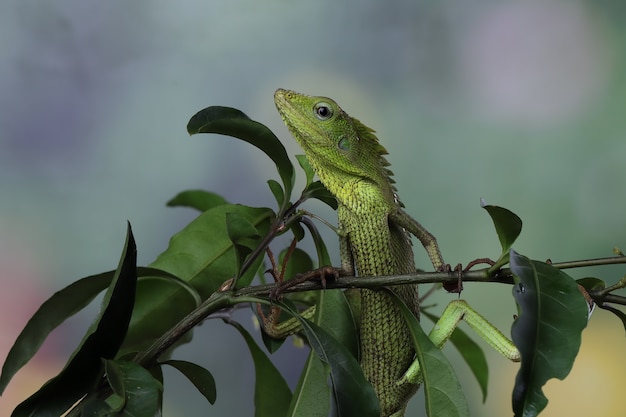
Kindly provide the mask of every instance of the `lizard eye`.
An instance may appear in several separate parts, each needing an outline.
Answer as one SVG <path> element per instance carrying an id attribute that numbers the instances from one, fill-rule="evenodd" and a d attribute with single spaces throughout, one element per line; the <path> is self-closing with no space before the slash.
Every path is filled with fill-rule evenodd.
<path id="1" fill-rule="evenodd" d="M 317 118 L 323 121 L 327 120 L 331 118 L 333 114 L 333 111 L 331 107 L 328 103 L 324 102 L 320 102 L 314 105 L 314 112 Z"/>

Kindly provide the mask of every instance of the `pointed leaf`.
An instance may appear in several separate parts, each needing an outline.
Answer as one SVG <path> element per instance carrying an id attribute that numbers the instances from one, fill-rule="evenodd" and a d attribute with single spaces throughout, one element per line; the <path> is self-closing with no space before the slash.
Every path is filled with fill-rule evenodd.
<path id="1" fill-rule="evenodd" d="M 457 327 L 451 336 L 450 341 L 459 352 L 464 360 L 467 364 L 478 383 L 483 396 L 483 404 L 486 400 L 487 396 L 488 378 L 489 374 L 487 361 L 483 349 L 461 329 Z M 439 321 L 439 317 L 422 310 L 422 314 L 427 317 L 435 323 Z"/>
<path id="2" fill-rule="evenodd" d="M 107 382 L 113 391 L 121 400 L 119 403 L 119 407 L 116 408 L 116 412 L 122 409 L 126 401 L 126 388 L 123 374 L 119 366 L 119 363 L 113 360 L 104 360 L 105 373 L 107 378 Z"/>
<path id="3" fill-rule="evenodd" d="M 513 409 L 516 416 L 536 416 L 548 403 L 541 389 L 548 379 L 555 378 L 563 379 L 570 371 L 580 346 L 582 330 L 586 327 L 588 310 L 586 302 L 574 280 L 563 272 L 543 262 L 532 261 L 511 250 L 510 257 L 510 265 L 518 283 L 513 290 L 513 295 L 518 305 L 519 315 L 511 327 L 512 338 L 521 353 L 521 366 L 517 375 L 513 395 Z"/>
<path id="4" fill-rule="evenodd" d="M 110 417 L 116 414 L 114 413 L 120 409 L 115 409 L 105 401 L 101 399 L 97 398 L 92 398 L 88 399 L 85 399 L 83 405 L 81 409 L 81 417 Z"/>
<path id="5" fill-rule="evenodd" d="M 30 360 L 39 349 L 50 333 L 67 319 L 77 313 L 89 304 L 96 296 L 110 285 L 117 271 L 112 270 L 103 273 L 82 278 L 57 292 L 42 304 L 29 321 L 16 340 L 5 361 L 0 379 L 0 393 L 2 392 L 16 372 Z M 137 267 L 138 278 L 145 277 L 172 280 L 187 290 L 198 305 L 200 301 L 196 291 L 187 284 L 173 275 L 155 268 Z"/>
<path id="6" fill-rule="evenodd" d="M 298 383 L 295 389 L 289 409 L 287 413 L 287 417 L 328 417 L 330 406 L 330 390 L 327 383 L 329 374 L 329 369 L 328 365 L 321 361 L 318 355 L 312 350 L 308 357 Z"/>
<path id="7" fill-rule="evenodd" d="M 195 209 L 201 212 L 206 211 L 214 207 L 228 203 L 223 197 L 215 193 L 202 190 L 189 190 L 179 193 L 165 204 L 169 207 L 186 207 Z"/>
<path id="8" fill-rule="evenodd" d="M 307 199 L 314 198 L 319 200 L 326 204 L 335 210 L 339 207 L 336 199 L 334 195 L 332 195 L 320 181 L 315 181 L 306 187 L 302 194 L 303 199 Z"/>
<path id="9" fill-rule="evenodd" d="M 85 394 L 102 373 L 102 367 L 101 358 L 113 358 L 117 352 L 126 334 L 134 303 L 137 278 L 136 267 L 136 247 L 129 223 L 127 238 L 120 262 L 114 278 L 102 302 L 102 312 L 88 331 L 85 337 L 60 374 L 50 380 L 38 391 L 18 406 L 13 413 L 13 417 L 29 416 L 60 415 Z"/>
<path id="10" fill-rule="evenodd" d="M 110 360 L 106 365 L 106 370 L 114 375 L 107 375 L 109 381 L 114 380 L 117 386 L 114 390 L 119 397 L 122 392 L 124 396 L 122 400 L 123 408 L 114 416 L 125 417 L 154 417 L 159 410 L 159 400 L 162 387 L 159 381 L 155 379 L 149 371 L 134 362 L 126 361 Z"/>
<path id="11" fill-rule="evenodd" d="M 575 281 L 587 291 L 594 291 L 601 290 L 606 288 L 606 283 L 602 280 L 598 278 L 592 277 L 588 277 L 584 278 L 578 279 Z"/>
<path id="12" fill-rule="evenodd" d="M 519 235 L 520 235 L 522 227 L 522 222 L 520 218 L 512 212 L 499 206 L 487 205 L 481 200 L 481 205 L 488 213 L 492 219 L 501 244 L 503 254 L 508 252 Z"/>
<path id="13" fill-rule="evenodd" d="M 213 106 L 204 109 L 195 114 L 190 120 L 187 126 L 188 134 L 207 133 L 213 133 L 236 137 L 252 144 L 261 150 L 274 161 L 282 181 L 285 192 L 285 200 L 289 201 L 294 182 L 294 169 L 284 147 L 278 138 L 264 125 L 250 119 L 242 112 L 236 109 L 218 106 Z"/>
<path id="14" fill-rule="evenodd" d="M 256 374 L 254 401 L 255 401 L 255 417 L 274 417 L 285 416 L 292 395 L 289 387 L 280 373 L 246 330 L 237 322 L 229 322 L 240 332 L 247 344 L 253 359 Z"/>
<path id="15" fill-rule="evenodd" d="M 311 166 L 306 156 L 302 154 L 295 155 L 295 156 L 299 164 L 304 171 L 305 173 L 306 179 L 306 183 L 305 188 L 309 186 L 313 181 L 313 177 L 314 179 L 315 172 Z"/>
<path id="16" fill-rule="evenodd" d="M 330 365 L 330 375 L 333 400 L 333 415 L 340 416 L 370 416 L 375 417 L 380 415 L 378 400 L 372 386 L 365 378 L 359 364 L 353 355 L 327 331 L 292 311 L 290 312 L 300 321 L 309 344 L 323 362 Z M 281 308 L 287 307 L 281 304 Z"/>
<path id="17" fill-rule="evenodd" d="M 327 368 L 315 352 L 311 351 L 308 358 L 293 396 L 288 415 L 292 417 L 299 416 L 307 417 L 316 416 L 327 416 L 330 405 L 330 391 L 326 383 L 329 372 Z M 321 292 L 316 307 L 316 312 L 314 323 L 326 329 L 341 345 L 345 346 L 354 358 L 358 358 L 359 343 L 356 325 L 351 309 L 343 292 L 339 290 L 327 290 Z"/>
<path id="18" fill-rule="evenodd" d="M 283 189 L 277 181 L 271 179 L 267 181 L 267 182 L 270 189 L 279 206 L 283 207 L 282 206 L 287 203 L 285 200 L 285 195 Z"/>
<path id="19" fill-rule="evenodd" d="M 234 272 L 235 280 L 232 287 L 237 288 L 249 284 L 250 281 L 238 284 L 237 280 L 240 274 L 242 265 L 247 257 L 257 245 L 257 241 L 262 237 L 255 227 L 243 216 L 237 213 L 234 212 L 230 213 L 226 213 L 226 225 L 229 238 L 233 244 L 235 252 L 236 268 Z"/>
<path id="20" fill-rule="evenodd" d="M 98 294 L 109 286 L 113 277 L 114 271 L 110 271 L 105 273 L 84 278 L 71 284 L 56 293 L 42 304 L 22 331 L 9 352 L 2 369 L 2 375 L 0 379 L 0 393 L 4 390 L 15 373 L 31 359 L 39 349 L 49 334 L 68 318 L 75 314 L 89 304 Z"/>
<path id="21" fill-rule="evenodd" d="M 233 244 L 228 235 L 226 213 L 236 213 L 242 216 L 262 234 L 266 234 L 274 213 L 269 209 L 227 204 L 215 207 L 202 213 L 188 224 L 184 229 L 172 237 L 168 247 L 150 266 L 170 273 L 189 283 L 204 300 L 219 288 L 224 282 L 236 273 L 236 256 Z M 189 299 L 188 294 L 178 286 L 167 282 L 152 281 L 148 283 L 142 280 L 139 284 L 135 309 L 128 334 L 124 344 L 124 351 L 136 351 L 145 348 L 195 308 L 195 302 Z M 261 258 L 242 276 L 243 281 L 253 278 L 262 260 Z"/>
<path id="22" fill-rule="evenodd" d="M 168 360 L 161 363 L 172 366 L 188 378 L 203 396 L 207 399 L 210 404 L 214 404 L 216 400 L 216 386 L 215 381 L 211 373 L 203 367 L 190 362 L 178 360 Z"/>
<path id="23" fill-rule="evenodd" d="M 310 271 L 313 269 L 313 262 L 311 258 L 308 253 L 301 249 L 296 246 L 291 253 L 285 267 L 284 274 L 285 279 L 290 279 L 294 277 L 298 274 Z M 283 262 L 286 255 L 287 249 L 280 252 L 279 261 Z"/>
<path id="24" fill-rule="evenodd" d="M 310 233 L 315 246 L 318 259 L 318 267 L 328 266 L 332 265 L 332 261 L 330 257 L 325 243 L 316 226 L 310 221 L 305 221 L 308 219 L 303 219 L 302 223 L 307 227 Z"/>
<path id="25" fill-rule="evenodd" d="M 423 330 L 416 318 L 401 299 L 394 293 L 388 290 L 387 292 L 392 298 L 402 313 L 408 325 L 416 350 L 416 355 L 419 361 L 424 383 L 424 392 L 426 403 L 427 416 L 469 416 L 469 408 L 457 377 L 450 363 L 440 350 L 436 347 Z"/>

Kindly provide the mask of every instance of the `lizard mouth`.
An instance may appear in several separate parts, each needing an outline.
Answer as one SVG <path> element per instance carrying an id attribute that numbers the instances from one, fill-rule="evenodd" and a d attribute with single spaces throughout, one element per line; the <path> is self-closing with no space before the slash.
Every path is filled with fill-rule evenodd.
<path id="1" fill-rule="evenodd" d="M 292 99 L 295 94 L 292 90 L 277 89 L 274 96 L 276 107 L 281 117 L 293 136 L 304 149 L 308 152 L 313 152 L 310 145 L 306 142 L 315 142 L 321 144 L 318 138 L 324 136 L 316 124 L 311 122 L 301 109 L 294 105 Z M 293 120 L 297 120 L 306 126 L 306 132 L 313 132 L 313 134 L 308 134 L 306 138 L 303 138 L 300 133 L 303 130 L 298 128 L 294 125 Z"/>

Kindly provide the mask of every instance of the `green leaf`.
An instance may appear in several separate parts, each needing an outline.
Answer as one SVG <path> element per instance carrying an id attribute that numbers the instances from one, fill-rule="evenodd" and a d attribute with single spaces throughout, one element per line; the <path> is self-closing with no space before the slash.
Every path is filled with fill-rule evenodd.
<path id="1" fill-rule="evenodd" d="M 109 359 L 115 356 L 126 334 L 133 308 L 137 280 L 136 263 L 136 247 L 129 223 L 126 242 L 118 268 L 109 288 L 103 299 L 101 313 L 89 330 L 78 348 L 72 355 L 64 369 L 55 377 L 50 380 L 38 391 L 18 406 L 13 412 L 12 417 L 60 415 L 85 394 L 87 391 L 102 374 L 102 367 L 101 358 Z"/>
<path id="2" fill-rule="evenodd" d="M 172 237 L 168 247 L 150 266 L 170 273 L 189 283 L 198 293 L 203 300 L 212 294 L 228 279 L 234 276 L 237 269 L 234 246 L 228 234 L 226 218 L 227 213 L 236 213 L 243 217 L 263 235 L 267 232 L 274 213 L 269 209 L 226 204 L 207 210 L 194 219 L 182 230 Z M 135 309 L 128 334 L 124 344 L 124 351 L 137 351 L 145 348 L 195 308 L 195 303 L 180 286 L 165 282 L 146 281 L 142 280 L 139 284 Z M 262 260 L 260 259 L 243 275 L 242 282 L 253 278 Z"/>
<path id="3" fill-rule="evenodd" d="M 175 368 L 188 378 L 203 396 L 207 399 L 210 404 L 214 404 L 216 400 L 216 386 L 215 381 L 211 373 L 204 368 L 191 362 L 176 360 L 169 360 L 160 363 L 169 365 Z"/>
<path id="4" fill-rule="evenodd" d="M 283 207 L 282 206 L 288 202 L 285 201 L 285 197 L 283 189 L 277 181 L 271 179 L 267 181 L 267 182 L 270 189 L 279 206 Z"/>
<path id="5" fill-rule="evenodd" d="M 108 381 L 115 381 L 115 386 L 111 385 L 116 395 L 121 398 L 122 409 L 113 415 L 121 417 L 154 417 L 159 410 L 160 404 L 160 394 L 162 387 L 159 381 L 155 379 L 151 373 L 136 363 L 130 361 L 108 360 L 106 364 L 107 374 Z"/>
<path id="6" fill-rule="evenodd" d="M 311 351 L 306 361 L 298 383 L 294 392 L 287 416 L 292 417 L 326 417 L 329 415 L 330 403 L 330 390 L 327 383 L 329 372 L 329 367 L 321 361 L 318 355 Z"/>
<path id="7" fill-rule="evenodd" d="M 488 379 L 489 375 L 486 357 L 482 348 L 461 329 L 457 327 L 452 334 L 450 341 L 459 352 L 464 360 L 467 364 L 478 383 L 483 396 L 483 404 L 487 397 Z M 440 318 L 423 310 L 420 312 L 436 324 Z"/>
<path id="8" fill-rule="evenodd" d="M 294 169 L 284 147 L 278 138 L 267 127 L 260 123 L 252 120 L 241 111 L 229 107 L 211 106 L 200 111 L 191 118 L 187 126 L 187 130 L 190 135 L 201 133 L 215 133 L 235 137 L 252 144 L 264 152 L 275 164 L 282 181 L 285 192 L 285 201 L 289 200 L 294 184 Z"/>
<path id="9" fill-rule="evenodd" d="M 320 181 L 315 181 L 306 187 L 302 194 L 302 199 L 307 199 L 314 198 L 319 200 L 326 204 L 335 210 L 339 207 L 336 199 L 334 195 L 332 195 Z"/>
<path id="10" fill-rule="evenodd" d="M 332 265 L 332 261 L 330 257 L 325 243 L 316 226 L 310 221 L 305 221 L 308 219 L 303 219 L 302 223 L 307 227 L 310 233 L 313 240 L 315 246 L 318 259 L 318 267 L 328 266 Z"/>
<path id="11" fill-rule="evenodd" d="M 348 349 L 339 342 L 327 331 L 297 314 L 293 310 L 289 310 L 291 314 L 299 320 L 302 325 L 303 331 L 311 347 L 322 361 L 330 366 L 330 376 L 333 400 L 333 415 L 340 416 L 369 416 L 376 417 L 380 415 L 380 411 L 378 401 L 372 386 L 366 379 L 358 362 Z M 280 304 L 281 308 L 287 308 L 285 304 Z"/>
<path id="12" fill-rule="evenodd" d="M 297 241 L 300 241 L 304 238 L 305 234 L 301 222 L 296 222 L 292 223 L 289 229 L 292 233 L 293 234 Z"/>
<path id="13" fill-rule="evenodd" d="M 583 287 L 587 291 L 595 291 L 602 290 L 606 288 L 606 284 L 603 280 L 593 277 L 587 277 L 585 278 L 577 279 L 576 282 Z"/>
<path id="14" fill-rule="evenodd" d="M 88 398 L 90 399 L 85 399 L 81 408 L 81 417 L 109 417 L 116 414 L 114 413 L 120 409 L 115 409 L 105 401 L 101 399 L 97 398 Z"/>
<path id="15" fill-rule="evenodd" d="M 226 225 L 229 238 L 233 244 L 235 252 L 236 267 L 234 275 L 235 279 L 233 287 L 238 288 L 247 285 L 250 281 L 238 284 L 237 280 L 242 272 L 241 269 L 246 258 L 256 246 L 261 236 L 255 227 L 242 215 L 234 213 L 226 213 Z"/>
<path id="16" fill-rule="evenodd" d="M 440 350 L 436 347 L 423 330 L 416 318 L 401 299 L 393 291 L 386 290 L 392 298 L 402 313 L 408 325 L 416 350 L 416 355 L 419 361 L 424 381 L 424 391 L 427 416 L 469 416 L 469 408 L 457 377 L 450 363 Z"/>
<path id="17" fill-rule="evenodd" d="M 33 357 L 51 332 L 68 318 L 77 313 L 85 307 L 102 291 L 110 285 L 117 271 L 112 270 L 103 273 L 82 278 L 57 292 L 42 304 L 29 321 L 16 340 L 5 361 L 0 379 L 0 393 L 4 390 L 15 373 Z M 187 284 L 173 275 L 155 268 L 137 267 L 138 278 L 147 277 L 158 279 L 172 280 L 187 290 L 196 302 L 196 306 L 200 301 L 196 291 Z"/>
<path id="18" fill-rule="evenodd" d="M 329 371 L 316 353 L 312 350 L 308 358 L 293 396 L 288 415 L 292 417 L 299 416 L 305 417 L 320 416 L 327 416 L 330 405 L 330 391 L 326 382 L 328 378 Z M 315 323 L 329 332 L 339 343 L 345 347 L 356 360 L 359 355 L 359 345 L 357 327 L 350 307 L 343 292 L 339 290 L 327 290 L 321 292 L 316 307 Z"/>
<path id="19" fill-rule="evenodd" d="M 286 382 L 280 373 L 246 330 L 238 323 L 232 321 L 228 322 L 235 327 L 243 337 L 247 344 L 251 354 L 254 364 L 256 377 L 254 398 L 255 406 L 255 417 L 280 417 L 286 414 L 292 394 Z"/>
<path id="20" fill-rule="evenodd" d="M 159 385 L 160 388 L 158 392 L 158 410 L 162 410 L 163 398 L 163 372 L 161 366 L 153 366 L 148 369 L 149 372 Z M 158 413 L 155 417 L 160 416 Z"/>
<path id="21" fill-rule="evenodd" d="M 309 186 L 313 181 L 314 175 L 315 177 L 315 172 L 313 168 L 311 166 L 307 158 L 304 154 L 295 155 L 295 156 L 299 164 L 304 171 L 305 172 L 306 180 L 306 184 L 305 188 Z"/>
<path id="22" fill-rule="evenodd" d="M 41 346 L 49 334 L 64 321 L 81 310 L 93 300 L 99 293 L 110 285 L 114 271 L 84 278 L 71 284 L 56 293 L 42 304 L 22 331 L 9 352 L 2 369 L 2 374 L 0 378 L 0 393 L 4 390 L 15 373 L 31 359 Z"/>
<path id="23" fill-rule="evenodd" d="M 111 360 L 105 360 L 104 362 L 105 372 L 107 379 L 109 385 L 113 391 L 120 399 L 118 406 L 115 409 L 115 411 L 120 411 L 123 407 L 126 401 L 126 388 L 124 378 L 122 372 L 119 368 L 118 362 Z"/>
<path id="24" fill-rule="evenodd" d="M 510 265 L 517 282 L 513 289 L 513 295 L 518 305 L 519 315 L 512 325 L 512 338 L 521 353 L 521 366 L 517 375 L 513 395 L 513 408 L 515 416 L 534 417 L 544 409 L 548 401 L 542 391 L 543 385 L 551 378 L 564 379 L 570 371 L 580 346 L 582 330 L 586 327 L 588 310 L 586 302 L 574 280 L 563 272 L 545 263 L 531 260 L 511 250 L 510 257 Z"/>
<path id="25" fill-rule="evenodd" d="M 186 190 L 176 195 L 175 197 L 168 201 L 166 205 L 170 207 L 186 207 L 198 210 L 198 211 L 203 212 L 215 207 L 228 203 L 223 197 L 215 193 L 202 190 Z"/>
<path id="26" fill-rule="evenodd" d="M 291 253 L 285 267 L 284 275 L 285 279 L 289 279 L 294 277 L 298 274 L 310 271 L 313 269 L 313 262 L 311 258 L 308 253 L 301 249 L 296 247 Z M 279 262 L 283 263 L 284 258 L 287 254 L 288 248 L 280 252 L 279 258 Z"/>
<path id="27" fill-rule="evenodd" d="M 514 242 L 521 233 L 522 226 L 522 222 L 520 218 L 512 212 L 499 206 L 487 205 L 481 200 L 481 205 L 488 213 L 492 219 L 502 248 L 502 254 L 507 255 Z"/>

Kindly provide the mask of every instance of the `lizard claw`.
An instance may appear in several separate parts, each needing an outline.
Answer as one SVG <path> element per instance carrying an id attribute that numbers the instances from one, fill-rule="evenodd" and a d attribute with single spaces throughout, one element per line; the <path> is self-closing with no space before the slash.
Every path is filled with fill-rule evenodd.
<path id="1" fill-rule="evenodd" d="M 448 272 L 457 272 L 458 278 L 456 282 L 443 282 L 443 286 L 446 291 L 450 293 L 456 293 L 460 294 L 463 291 L 462 274 L 464 271 L 460 263 L 455 266 L 454 270 L 450 270 L 450 265 L 447 264 Z"/>
<path id="2" fill-rule="evenodd" d="M 325 266 L 305 273 L 296 275 L 294 278 L 283 282 L 277 283 L 276 287 L 269 293 L 270 299 L 279 299 L 284 291 L 301 283 L 319 279 L 324 290 L 326 286 L 328 279 L 335 280 L 343 274 L 341 269 L 329 266 Z"/>
<path id="3" fill-rule="evenodd" d="M 455 293 L 461 293 L 463 289 L 462 278 L 462 274 L 469 271 L 470 269 L 479 264 L 487 264 L 492 266 L 496 263 L 494 261 L 488 258 L 478 258 L 468 263 L 464 269 L 461 263 L 457 264 L 454 270 L 451 270 L 449 264 L 442 266 L 440 272 L 450 272 L 454 271 L 458 273 L 458 279 L 456 283 L 450 282 L 444 282 L 443 286 L 448 292 Z"/>

